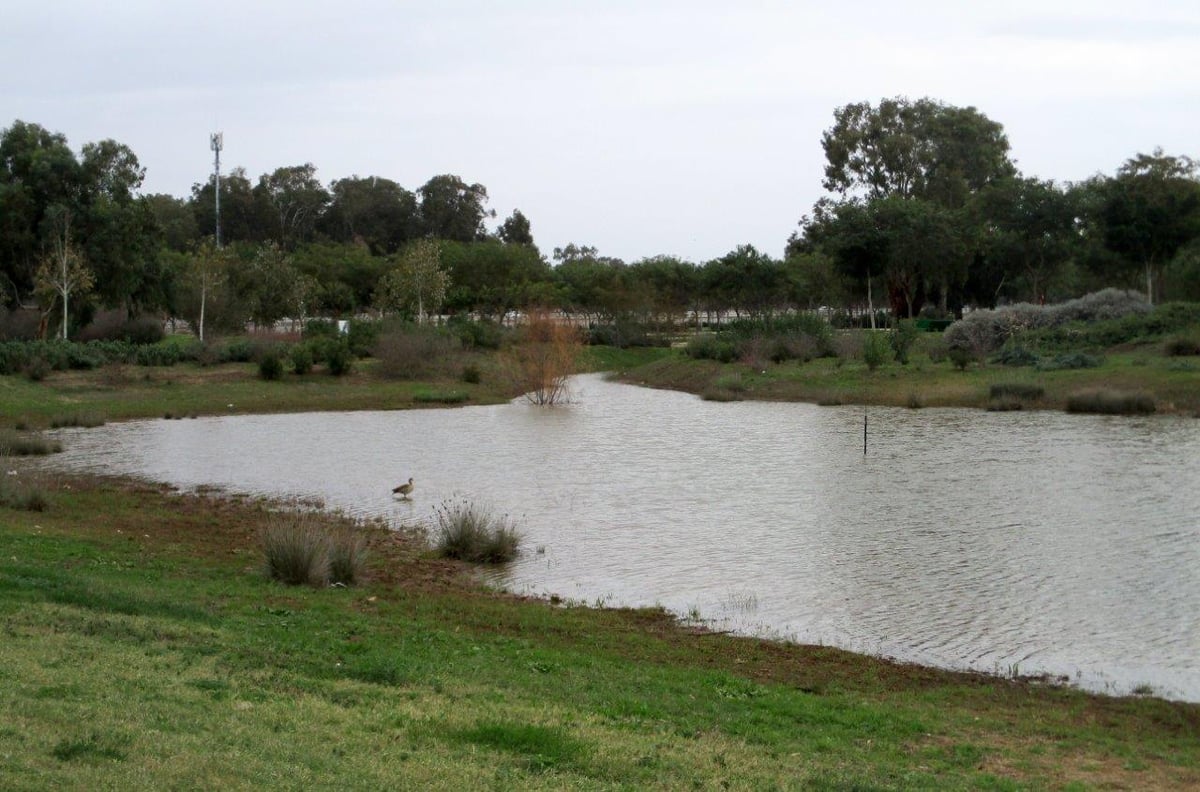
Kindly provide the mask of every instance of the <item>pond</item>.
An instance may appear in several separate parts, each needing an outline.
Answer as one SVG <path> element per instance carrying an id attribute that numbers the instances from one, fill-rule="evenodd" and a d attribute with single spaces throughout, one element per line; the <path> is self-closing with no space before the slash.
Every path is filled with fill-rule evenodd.
<path id="1" fill-rule="evenodd" d="M 606 605 L 661 605 L 721 629 L 839 647 L 942 667 L 1068 677 L 1072 684 L 1117 694 L 1150 687 L 1159 696 L 1200 701 L 1200 420 L 1168 417 L 1117 418 L 1044 412 L 992 413 L 971 410 L 838 407 L 758 402 L 712 403 L 688 394 L 632 387 L 585 375 L 574 382 L 572 404 L 547 410 L 524 403 L 456 409 L 244 416 L 129 422 L 85 430 L 60 430 L 66 449 L 52 464 L 78 469 L 137 475 L 186 487 L 209 485 L 270 496 L 321 498 L 326 506 L 395 522 L 430 521 L 436 506 L 463 498 L 516 520 L 525 537 L 522 557 L 492 579 L 511 590 Z M 411 501 L 393 499 L 390 488 L 412 476 L 417 484 Z M 869 449 L 863 453 L 864 415 Z"/>

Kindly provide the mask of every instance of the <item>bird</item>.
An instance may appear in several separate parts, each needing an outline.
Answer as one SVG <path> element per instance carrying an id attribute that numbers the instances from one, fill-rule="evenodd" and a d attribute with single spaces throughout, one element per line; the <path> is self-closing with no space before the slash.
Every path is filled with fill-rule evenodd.
<path id="1" fill-rule="evenodd" d="M 393 494 L 398 494 L 405 498 L 412 492 L 414 485 L 414 479 L 410 477 L 407 483 L 404 483 L 397 486 L 392 490 Z"/>

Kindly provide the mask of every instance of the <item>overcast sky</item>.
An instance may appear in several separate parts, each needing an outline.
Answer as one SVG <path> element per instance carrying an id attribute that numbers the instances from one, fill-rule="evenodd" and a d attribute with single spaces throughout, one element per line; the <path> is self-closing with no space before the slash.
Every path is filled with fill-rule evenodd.
<path id="1" fill-rule="evenodd" d="M 821 136 L 841 104 L 901 95 L 975 107 L 1005 127 L 1019 168 L 1026 174 L 1066 182 L 1113 171 L 1133 154 L 1160 146 L 1170 153 L 1200 157 L 1200 4 L 1196 0 L 943 2 L 793 2 L 454 0 L 395 1 L 59 0 L 0 0 L 0 128 L 19 118 L 64 134 L 77 152 L 84 143 L 110 137 L 131 147 L 147 170 L 144 191 L 185 196 L 212 171 L 209 133 L 224 131 L 223 171 L 243 165 L 252 180 L 276 167 L 313 162 L 323 183 L 351 175 L 388 177 L 413 191 L 435 174 L 451 173 L 486 186 L 498 221 L 519 207 L 544 253 L 572 241 L 627 260 L 672 253 L 700 263 L 747 242 L 777 257 L 797 222 L 823 193 Z"/>

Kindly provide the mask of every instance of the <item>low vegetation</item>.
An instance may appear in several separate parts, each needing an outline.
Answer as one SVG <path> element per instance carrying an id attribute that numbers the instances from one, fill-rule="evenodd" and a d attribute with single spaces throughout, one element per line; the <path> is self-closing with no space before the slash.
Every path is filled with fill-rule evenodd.
<path id="1" fill-rule="evenodd" d="M 352 526 L 336 525 L 315 515 L 302 513 L 281 515 L 271 518 L 262 532 L 262 548 L 267 576 L 284 584 L 317 586 L 336 585 L 353 585 L 363 580 L 366 562 L 366 541 Z"/>
<path id="2" fill-rule="evenodd" d="M 504 563 L 514 560 L 518 554 L 521 537 L 514 522 L 506 516 L 498 517 L 486 508 L 467 501 L 442 503 L 436 511 L 436 522 L 432 539 L 437 554 L 442 557 L 476 563 Z"/>
<path id="3" fill-rule="evenodd" d="M 1109 389 L 1088 389 L 1068 396 L 1066 409 L 1070 412 L 1107 414 L 1112 415 L 1148 414 L 1156 411 L 1156 405 L 1152 396 L 1143 392 L 1127 392 Z"/>
<path id="4" fill-rule="evenodd" d="M 0 429 L 0 457 L 13 456 L 42 456 L 60 452 L 63 448 L 59 441 L 34 433 L 4 429 Z"/>

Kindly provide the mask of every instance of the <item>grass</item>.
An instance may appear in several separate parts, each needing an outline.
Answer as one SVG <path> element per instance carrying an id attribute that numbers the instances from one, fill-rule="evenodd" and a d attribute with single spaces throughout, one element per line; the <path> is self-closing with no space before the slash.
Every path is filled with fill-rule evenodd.
<path id="1" fill-rule="evenodd" d="M 23 456 L 41 456 L 61 452 L 62 446 L 59 441 L 41 436 L 41 435 L 4 429 L 0 429 L 0 456 L 8 457 Z"/>
<path id="2" fill-rule="evenodd" d="M 49 476 L 38 484 L 55 495 L 55 509 L 40 516 L 0 509 L 0 712 L 0 789 L 314 788 L 529 789 L 915 789 L 1190 788 L 1200 783 L 1200 706 L 1141 697 L 1107 698 L 1000 678 L 942 672 L 839 651 L 709 633 L 675 622 L 659 610 L 596 610 L 483 591 L 456 564 L 433 558 L 407 535 L 369 530 L 371 580 L 360 589 L 279 587 L 260 574 L 258 535 L 273 513 L 260 504 L 176 494 L 156 485 Z"/>
<path id="3" fill-rule="evenodd" d="M 433 541 L 436 552 L 442 557 L 476 563 L 503 563 L 514 560 L 517 556 L 521 537 L 514 523 L 506 517 L 497 517 L 484 507 L 465 501 L 443 503 L 437 510 Z"/>

